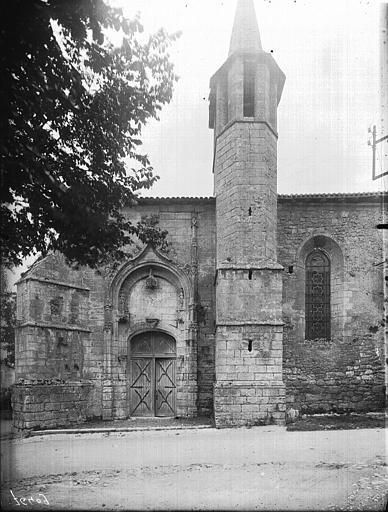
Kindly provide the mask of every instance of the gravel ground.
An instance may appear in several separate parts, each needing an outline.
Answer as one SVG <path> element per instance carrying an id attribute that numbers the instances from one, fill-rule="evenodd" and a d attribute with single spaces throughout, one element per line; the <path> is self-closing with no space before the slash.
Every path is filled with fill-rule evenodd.
<path id="1" fill-rule="evenodd" d="M 19 500 L 31 498 L 28 508 L 43 510 L 342 510 L 383 510 L 388 482 L 385 455 L 385 429 L 369 429 L 304 432 L 288 432 L 283 427 L 255 427 L 250 429 L 198 429 L 174 431 L 143 431 L 126 433 L 61 435 L 43 436 L 2 443 L 2 509 L 20 510 L 24 504 Z"/>
<path id="2" fill-rule="evenodd" d="M 198 463 L 185 466 L 169 466 L 144 467 L 140 470 L 92 471 L 49 476 L 38 479 L 26 480 L 13 487 L 14 496 L 18 499 L 24 496 L 46 498 L 52 509 L 59 510 L 246 510 L 383 510 L 385 493 L 388 486 L 387 474 L 380 465 L 367 466 L 363 465 L 351 466 L 344 464 L 297 464 L 283 463 L 225 464 Z M 47 510 L 47 504 L 34 504 L 33 509 Z M 15 499 L 13 504 L 8 500 L 11 510 L 19 509 Z"/>

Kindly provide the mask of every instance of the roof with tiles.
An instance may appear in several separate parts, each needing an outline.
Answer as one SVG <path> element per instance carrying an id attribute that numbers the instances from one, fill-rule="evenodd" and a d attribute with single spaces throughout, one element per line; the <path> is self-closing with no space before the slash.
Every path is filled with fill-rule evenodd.
<path id="1" fill-rule="evenodd" d="M 326 193 L 304 194 L 278 194 L 278 200 L 321 200 L 319 199 L 328 200 L 338 200 L 369 199 L 388 198 L 388 192 L 359 192 L 355 193 Z M 211 202 L 215 201 L 215 197 L 196 197 L 173 196 L 169 197 L 143 197 L 138 199 L 141 204 L 143 202 L 152 203 L 168 201 L 179 202 Z"/>
<path id="2" fill-rule="evenodd" d="M 302 194 L 278 194 L 279 199 L 338 199 L 343 200 L 350 199 L 374 198 L 387 197 L 387 192 L 379 192 L 366 192 L 344 193 L 324 193 Z"/>

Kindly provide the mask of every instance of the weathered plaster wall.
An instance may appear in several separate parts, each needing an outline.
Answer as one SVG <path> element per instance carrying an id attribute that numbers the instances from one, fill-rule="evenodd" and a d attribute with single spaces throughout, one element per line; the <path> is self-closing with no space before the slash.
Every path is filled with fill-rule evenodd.
<path id="1" fill-rule="evenodd" d="M 281 198 L 278 207 L 278 239 L 279 261 L 285 268 L 283 286 L 284 346 L 284 378 L 286 385 L 288 406 L 304 411 L 314 412 L 334 410 L 340 411 L 377 409 L 383 406 L 384 363 L 383 316 L 383 269 L 382 234 L 375 227 L 382 219 L 382 198 L 357 196 L 349 199 L 307 198 Z M 305 340 L 305 258 L 314 245 L 321 246 L 331 260 L 332 322 L 331 340 Z"/>
<path id="2" fill-rule="evenodd" d="M 130 322 L 136 324 L 147 319 L 157 318 L 159 322 L 174 325 L 176 328 L 176 322 L 177 312 L 179 308 L 179 299 L 178 295 L 179 291 L 175 288 L 171 282 L 163 278 L 156 279 L 158 284 L 156 290 L 147 289 L 145 282 L 148 276 L 144 276 L 130 288 L 127 302 L 130 313 Z"/>

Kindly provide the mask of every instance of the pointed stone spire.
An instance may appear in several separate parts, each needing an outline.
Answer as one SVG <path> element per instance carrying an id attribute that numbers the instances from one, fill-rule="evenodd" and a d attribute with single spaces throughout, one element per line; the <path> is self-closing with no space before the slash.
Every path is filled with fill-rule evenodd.
<path id="1" fill-rule="evenodd" d="M 245 52 L 254 53 L 262 51 L 260 36 L 253 0 L 238 0 L 230 43 L 229 56 L 237 52 Z"/>

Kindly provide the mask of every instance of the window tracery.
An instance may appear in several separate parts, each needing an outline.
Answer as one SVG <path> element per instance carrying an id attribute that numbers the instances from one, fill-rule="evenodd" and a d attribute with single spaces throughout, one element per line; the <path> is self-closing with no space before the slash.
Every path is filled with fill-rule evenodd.
<path id="1" fill-rule="evenodd" d="M 305 265 L 306 273 L 305 308 L 306 316 L 306 339 L 330 338 L 330 260 L 322 250 L 315 249 L 307 256 Z"/>

